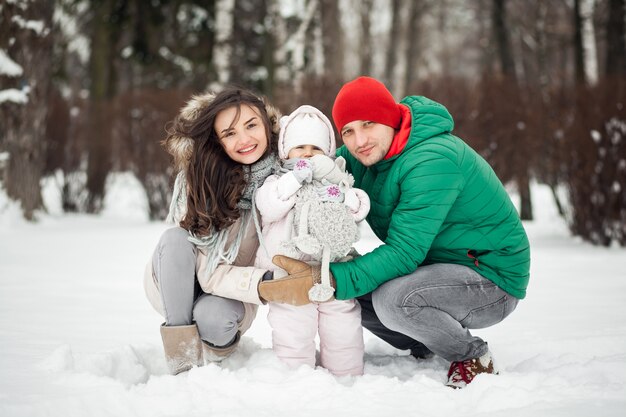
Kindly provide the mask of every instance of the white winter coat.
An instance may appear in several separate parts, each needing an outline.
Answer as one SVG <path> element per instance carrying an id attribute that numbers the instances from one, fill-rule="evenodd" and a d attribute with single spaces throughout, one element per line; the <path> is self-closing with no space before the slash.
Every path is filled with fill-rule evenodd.
<path id="1" fill-rule="evenodd" d="M 274 270 L 279 269 L 270 261 L 275 254 L 283 254 L 303 260 L 311 260 L 308 256 L 303 254 L 285 253 L 280 242 L 291 241 L 295 214 L 293 209 L 296 201 L 296 193 L 302 186 L 295 177 L 292 171 L 281 175 L 271 175 L 257 191 L 256 196 L 256 206 L 261 214 L 262 222 L 262 237 L 263 247 L 258 250 L 255 263 L 256 266 L 263 269 Z M 366 217 L 370 207 L 370 200 L 365 192 L 356 188 L 349 188 L 345 194 L 345 203 L 349 208 L 356 222 L 360 222 Z"/>
<path id="2" fill-rule="evenodd" d="M 251 220 L 240 246 L 236 259 L 230 265 L 221 260 L 215 271 L 211 274 L 208 269 L 208 260 L 206 251 L 198 248 L 196 260 L 196 276 L 204 292 L 244 302 L 245 312 L 244 318 L 238 327 L 242 334 L 249 328 L 256 314 L 258 306 L 261 302 L 258 293 L 257 286 L 263 275 L 267 270 L 254 267 L 255 255 L 259 245 L 259 241 L 253 219 Z M 168 144 L 168 152 L 174 156 L 175 165 L 178 170 L 183 172 L 191 161 L 193 146 L 193 140 L 186 137 L 177 137 Z M 148 300 L 160 315 L 165 316 L 159 287 L 154 277 L 151 259 L 145 268 L 144 279 L 144 287 Z M 213 100 L 213 94 L 204 94 L 191 99 L 181 113 L 185 118 L 190 120 L 197 116 L 206 105 Z M 174 224 L 179 224 L 185 213 L 187 206 L 175 200 L 170 215 Z M 280 112 L 267 103 L 266 108 L 272 124 L 272 130 L 276 135 L 279 131 L 278 120 L 280 116 Z M 226 248 L 231 245 L 242 223 L 241 217 L 230 228 Z"/>
<path id="3" fill-rule="evenodd" d="M 204 292 L 227 298 L 238 300 L 243 302 L 245 310 L 244 318 L 239 325 L 241 333 L 245 332 L 250 326 L 256 314 L 258 306 L 261 302 L 258 295 L 257 286 L 266 270 L 253 267 L 255 256 L 259 245 L 257 233 L 253 221 L 250 221 L 247 230 L 241 243 L 239 252 L 234 262 L 230 265 L 221 262 L 213 273 L 209 274 L 207 269 L 208 259 L 204 250 L 198 249 L 196 259 L 196 275 L 199 283 Z M 146 266 L 144 277 L 144 288 L 148 299 L 151 304 L 161 315 L 165 317 L 159 287 L 153 274 L 151 259 Z M 230 228 L 226 246 L 231 245 L 242 223 L 240 218 Z"/>

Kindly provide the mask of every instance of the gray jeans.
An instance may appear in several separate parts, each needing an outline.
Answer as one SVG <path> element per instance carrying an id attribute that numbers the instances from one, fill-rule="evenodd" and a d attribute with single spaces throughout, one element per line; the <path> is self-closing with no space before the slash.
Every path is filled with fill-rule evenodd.
<path id="1" fill-rule="evenodd" d="M 244 318 L 244 307 L 242 302 L 205 293 L 201 289 L 195 275 L 196 255 L 196 246 L 187 240 L 188 232 L 182 228 L 177 227 L 166 230 L 161 237 L 153 255 L 152 264 L 154 273 L 159 286 L 165 313 L 166 325 L 171 326 L 192 324 L 195 320 L 201 339 L 215 346 L 225 346 L 235 339 L 238 329 L 238 323 Z"/>
<path id="2" fill-rule="evenodd" d="M 472 336 L 468 329 L 485 328 L 500 322 L 516 308 L 519 300 L 504 291 L 469 267 L 451 264 L 435 264 L 418 268 L 414 273 L 388 281 L 371 293 L 358 299 L 362 307 L 362 316 L 363 326 L 395 347 L 401 349 L 408 349 L 419 354 L 430 351 L 449 361 L 459 361 L 482 356 L 488 349 L 487 343 L 478 337 Z"/>

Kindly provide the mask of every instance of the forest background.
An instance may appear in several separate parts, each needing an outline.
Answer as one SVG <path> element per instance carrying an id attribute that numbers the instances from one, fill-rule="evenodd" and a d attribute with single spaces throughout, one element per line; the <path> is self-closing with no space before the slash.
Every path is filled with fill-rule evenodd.
<path id="1" fill-rule="evenodd" d="M 532 220 L 531 181 L 548 185 L 573 234 L 598 245 L 626 244 L 626 0 L 169 0 L 0 0 L 0 183 L 10 198 L 20 202 L 24 216 L 33 221 L 44 207 L 41 192 L 42 179 L 53 177 L 62 191 L 63 211 L 97 213 L 102 209 L 109 173 L 130 171 L 141 181 L 147 194 L 151 219 L 163 219 L 168 209 L 173 174 L 169 159 L 158 143 L 165 137 L 165 127 L 191 94 L 235 84 L 263 93 L 286 114 L 301 104 L 314 104 L 330 116 L 333 100 L 341 85 L 359 75 L 370 75 L 386 83 L 398 101 L 405 95 L 425 95 L 445 105 L 456 119 L 454 133 L 465 140 L 489 162 L 503 182 L 520 194 L 520 217 Z"/>

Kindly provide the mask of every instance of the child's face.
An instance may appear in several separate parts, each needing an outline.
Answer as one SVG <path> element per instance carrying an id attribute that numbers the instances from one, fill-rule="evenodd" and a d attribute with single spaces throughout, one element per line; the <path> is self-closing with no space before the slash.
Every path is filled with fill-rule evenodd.
<path id="1" fill-rule="evenodd" d="M 301 158 L 306 159 L 310 158 L 315 155 L 323 155 L 324 151 L 318 147 L 313 145 L 300 145 L 291 149 L 288 153 L 288 159 L 297 158 Z"/>

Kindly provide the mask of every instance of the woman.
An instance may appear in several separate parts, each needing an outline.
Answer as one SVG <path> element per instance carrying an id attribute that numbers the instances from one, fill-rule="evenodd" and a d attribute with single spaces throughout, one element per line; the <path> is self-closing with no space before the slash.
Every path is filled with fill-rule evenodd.
<path id="1" fill-rule="evenodd" d="M 179 225 L 164 232 L 146 270 L 144 284 L 149 301 L 165 319 L 161 331 L 167 363 L 172 373 L 177 374 L 208 361 L 220 361 L 235 349 L 240 337 L 250 326 L 260 302 L 257 287 L 266 270 L 252 267 L 258 245 L 258 221 L 254 205 L 253 193 L 278 166 L 275 153 L 278 131 L 278 112 L 248 90 L 229 89 L 217 94 L 194 96 L 169 127 L 164 146 L 173 156 L 178 172 L 168 219 Z"/>

